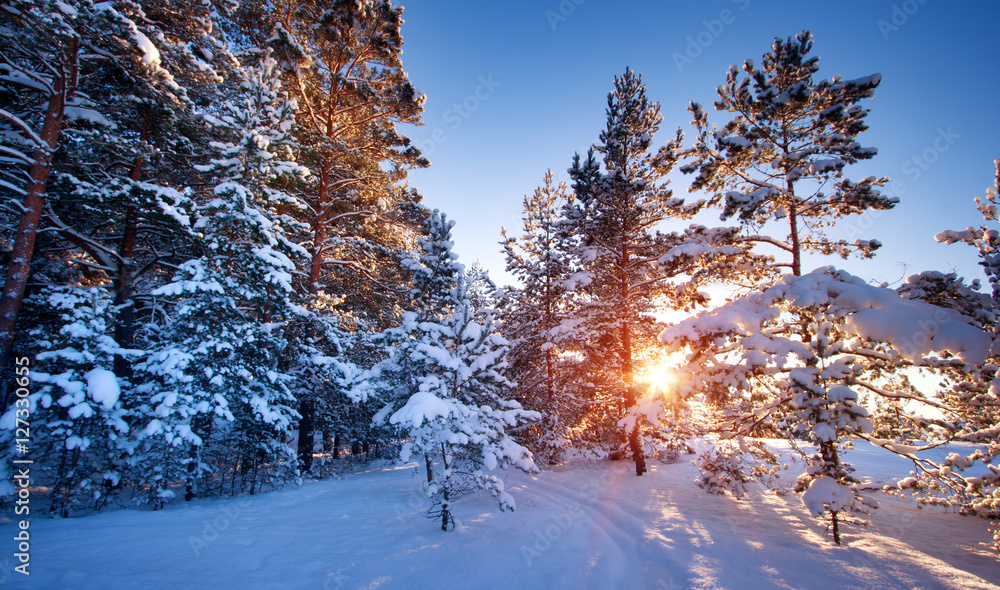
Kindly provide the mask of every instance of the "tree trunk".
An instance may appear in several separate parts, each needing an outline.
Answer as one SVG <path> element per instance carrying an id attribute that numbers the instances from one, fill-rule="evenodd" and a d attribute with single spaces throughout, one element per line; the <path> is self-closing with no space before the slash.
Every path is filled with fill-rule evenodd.
<path id="1" fill-rule="evenodd" d="M 197 496 L 197 479 L 199 474 L 200 460 L 200 450 L 210 436 L 212 427 L 212 419 L 210 415 L 198 414 L 192 419 L 191 426 L 193 433 L 197 435 L 201 440 L 201 444 L 190 444 L 185 479 L 185 501 L 190 501 Z"/>
<path id="2" fill-rule="evenodd" d="M 640 433 L 640 425 L 637 423 L 631 432 L 629 438 L 630 449 L 632 452 L 637 476 L 643 475 L 647 470 Z"/>
<path id="3" fill-rule="evenodd" d="M 801 245 L 798 230 L 798 212 L 794 201 L 793 184 L 791 181 L 787 181 L 787 189 L 792 200 L 788 208 L 788 214 L 790 233 L 789 237 L 792 248 L 792 272 L 794 276 L 801 276 Z"/>
<path id="4" fill-rule="evenodd" d="M 324 161 L 320 168 L 320 179 L 318 189 L 318 205 L 313 225 L 313 246 L 310 263 L 308 292 L 313 304 L 319 290 L 323 259 L 323 243 L 326 238 L 325 204 L 328 197 L 329 185 L 329 173 L 330 165 Z M 313 432 L 315 427 L 315 402 L 304 393 L 299 398 L 301 419 L 299 425 L 299 433 L 298 454 L 302 472 L 309 472 L 312 466 L 314 438 Z M 313 329 L 309 326 L 309 334 L 313 335 Z"/>
<path id="5" fill-rule="evenodd" d="M 625 410 L 626 415 L 632 408 L 636 406 L 637 400 L 634 383 L 634 369 L 632 355 L 631 334 L 627 322 L 622 329 L 623 365 L 623 376 L 626 383 Z M 641 438 L 640 424 L 637 416 L 634 428 L 628 434 L 628 442 L 635 466 L 637 476 L 640 476 L 647 471 Z M 627 285 L 622 286 L 623 291 L 627 291 Z"/>
<path id="6" fill-rule="evenodd" d="M 312 400 L 304 397 L 300 402 L 299 411 L 301 415 L 301 419 L 299 423 L 298 456 L 300 464 L 300 469 L 303 474 L 310 472 L 313 461 L 315 417 L 315 405 Z"/>
<path id="7" fill-rule="evenodd" d="M 337 432 L 333 440 L 333 444 L 332 455 L 333 459 L 339 459 L 341 444 L 342 446 L 341 433 Z"/>
<path id="8" fill-rule="evenodd" d="M 446 478 L 442 487 L 443 489 L 443 499 L 441 511 L 442 521 L 442 530 L 447 532 L 448 528 L 448 524 L 451 519 L 450 508 L 450 480 Z M 442 452 L 442 459 L 443 467 L 446 473 L 450 466 L 448 460 L 447 448 L 444 443 L 441 444 Z"/>
<path id="9" fill-rule="evenodd" d="M 313 245 L 311 256 L 309 279 L 309 294 L 314 297 L 319 291 L 323 260 L 323 246 L 326 239 L 327 224 L 326 209 L 329 199 L 329 187 L 330 163 L 324 162 L 320 167 L 320 176 L 317 191 L 317 203 L 316 214 L 313 224 Z"/>
<path id="10" fill-rule="evenodd" d="M 28 184 L 9 262 L 0 305 L 0 369 L 4 372 L 3 411 L 7 404 L 7 370 L 12 358 L 15 331 L 19 312 L 24 296 L 35 243 L 44 204 L 51 162 L 58 143 L 59 132 L 63 119 L 66 100 L 75 90 L 79 65 L 78 59 L 79 39 L 71 39 L 65 51 L 66 62 L 61 65 L 61 73 L 54 79 L 53 92 L 49 97 L 44 121 L 39 137 L 44 144 L 35 149 L 29 172 L 30 180 Z"/>
<path id="11" fill-rule="evenodd" d="M 197 471 L 199 460 L 199 445 L 191 444 L 189 448 L 185 480 L 185 501 L 191 501 L 196 497 L 197 491 L 196 487 Z"/>
<path id="12" fill-rule="evenodd" d="M 133 286 L 135 278 L 133 275 L 135 251 L 138 239 L 139 213 L 137 206 L 129 203 L 126 207 L 122 238 L 119 249 L 121 261 L 115 282 L 115 305 L 119 310 L 115 331 L 115 342 L 123 349 L 131 348 L 135 334 L 135 304 L 133 296 Z M 133 373 L 131 363 L 124 357 L 115 354 L 113 369 L 117 377 L 130 378 Z M 148 110 L 143 113 L 143 120 L 139 138 L 140 144 L 147 142 L 151 133 L 152 117 Z M 134 183 L 141 179 L 144 159 L 141 153 L 134 160 L 129 176 Z"/>
<path id="13" fill-rule="evenodd" d="M 449 520 L 451 519 L 450 510 L 450 497 L 449 491 L 446 487 L 443 492 L 443 500 L 441 513 L 442 515 L 442 530 L 447 532 Z"/>

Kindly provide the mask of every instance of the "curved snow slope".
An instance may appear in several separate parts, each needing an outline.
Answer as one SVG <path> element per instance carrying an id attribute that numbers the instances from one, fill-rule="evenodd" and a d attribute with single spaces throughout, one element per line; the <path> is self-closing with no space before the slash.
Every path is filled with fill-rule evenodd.
<path id="1" fill-rule="evenodd" d="M 375 470 L 253 497 L 177 505 L 160 512 L 122 511 L 69 520 L 31 519 L 31 576 L 13 573 L 15 523 L 0 524 L 0 587 L 19 589 L 286 589 L 547 589 L 807 588 L 811 589 L 1000 588 L 1000 564 L 978 545 L 988 539 L 985 520 L 963 517 L 934 508 L 919 510 L 912 502 L 883 497 L 869 530 L 846 529 L 846 547 L 832 546 L 822 524 L 809 516 L 799 497 L 759 493 L 743 501 L 706 494 L 694 484 L 695 468 L 685 462 L 669 465 L 652 463 L 649 473 L 638 479 L 625 463 L 600 463 L 562 467 L 538 475 L 508 474 L 508 487 L 519 505 L 515 513 L 498 513 L 491 497 L 471 497 L 455 504 L 462 529 L 445 534 L 413 508 L 427 507 L 419 489 L 422 476 L 411 467 Z M 848 455 L 861 473 L 888 480 L 908 473 L 906 462 L 860 444 Z"/>

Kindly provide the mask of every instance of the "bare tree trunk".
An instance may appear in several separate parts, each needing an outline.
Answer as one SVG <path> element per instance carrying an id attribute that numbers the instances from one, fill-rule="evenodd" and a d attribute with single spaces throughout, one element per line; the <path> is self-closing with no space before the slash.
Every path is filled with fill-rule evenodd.
<path id="1" fill-rule="evenodd" d="M 449 522 L 452 518 L 450 512 L 450 490 L 447 484 L 443 488 L 443 499 L 441 511 L 442 521 L 442 530 L 447 532 Z M 449 468 L 447 450 L 444 443 L 441 443 L 443 468 L 447 471 Z"/>
<path id="2" fill-rule="evenodd" d="M 311 399 L 304 397 L 300 400 L 299 411 L 301 417 L 299 425 L 299 435 L 297 451 L 302 473 L 308 473 L 311 469 L 313 461 L 315 413 L 315 405 Z"/>
<path id="3" fill-rule="evenodd" d="M 199 414 L 192 419 L 191 427 L 193 432 L 203 441 L 199 444 L 190 444 L 188 451 L 187 465 L 185 476 L 185 501 L 190 501 L 196 497 L 198 492 L 197 487 L 197 481 L 199 474 L 201 459 L 200 451 L 210 435 L 211 431 L 211 423 L 212 419 L 204 414 Z"/>
<path id="4" fill-rule="evenodd" d="M 119 249 L 120 263 L 115 283 L 115 306 L 120 310 L 115 328 L 115 341 L 121 347 L 127 349 L 132 347 L 135 334 L 135 304 L 133 296 L 133 284 L 135 279 L 133 275 L 135 250 L 138 242 L 139 212 L 136 206 L 130 203 L 126 207 L 122 238 Z M 122 355 L 114 355 L 114 371 L 117 377 L 130 378 L 133 373 L 131 363 Z M 152 124 L 152 116 L 148 110 L 143 113 L 143 119 L 139 140 L 141 144 L 149 140 Z M 140 153 L 135 159 L 129 176 L 134 183 L 141 179 L 144 159 Z"/>
<path id="5" fill-rule="evenodd" d="M 788 210 L 788 214 L 790 233 L 790 244 L 793 250 L 792 271 L 794 276 L 801 276 L 801 246 L 798 227 L 798 213 L 794 199 L 794 186 L 792 181 L 786 181 L 787 189 L 793 201 L 789 205 Z"/>
<path id="6" fill-rule="evenodd" d="M 24 296 L 36 239 L 45 199 L 52 158 L 58 144 L 59 131 L 63 120 L 66 100 L 75 90 L 78 77 L 79 63 L 78 59 L 79 39 L 71 39 L 65 50 L 65 62 L 61 64 L 60 73 L 54 80 L 53 91 L 49 96 L 44 122 L 39 137 L 43 144 L 36 147 L 29 171 L 30 180 L 28 184 L 10 258 L 0 303 L 0 368 L 4 373 L 4 390 L 2 411 L 7 405 L 7 385 L 6 372 L 11 360 L 18 316 Z"/>
<path id="7" fill-rule="evenodd" d="M 451 519 L 449 497 L 449 491 L 446 487 L 443 492 L 442 515 L 442 530 L 447 532 L 449 520 Z"/>
<path id="8" fill-rule="evenodd" d="M 189 444 L 185 481 L 185 501 L 191 501 L 196 497 L 197 493 L 196 485 L 197 473 L 199 462 L 199 445 Z"/>
<path id="9" fill-rule="evenodd" d="M 318 188 L 318 204 L 315 218 L 313 224 L 313 246 L 311 254 L 308 291 L 310 298 L 314 300 L 319 291 L 322 273 L 323 253 L 323 244 L 326 239 L 326 224 L 325 207 L 329 197 L 329 179 L 330 163 L 324 162 L 320 168 L 320 178 Z M 298 441 L 298 457 L 302 467 L 301 471 L 305 473 L 311 470 L 313 459 L 313 455 L 315 420 L 315 400 L 311 398 L 311 394 L 299 391 L 299 410 L 301 417 L 299 424 Z"/>

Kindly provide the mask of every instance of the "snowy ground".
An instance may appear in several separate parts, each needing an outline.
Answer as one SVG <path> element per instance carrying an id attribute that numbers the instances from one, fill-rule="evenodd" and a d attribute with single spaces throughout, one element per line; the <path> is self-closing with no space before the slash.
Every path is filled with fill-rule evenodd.
<path id="1" fill-rule="evenodd" d="M 498 513 L 490 497 L 471 497 L 456 504 L 461 530 L 444 534 L 416 511 L 427 506 L 419 491 L 420 477 L 412 467 L 378 469 L 258 496 L 177 505 L 160 512 L 127 510 L 68 520 L 31 519 L 31 577 L 13 572 L 15 523 L 0 524 L 0 586 L 13 589 L 72 588 L 103 590 L 143 588 L 279 589 L 487 589 L 491 588 L 540 589 L 824 588 L 1000 588 L 1000 562 L 979 546 L 989 538 L 983 521 L 928 508 L 919 513 L 913 502 L 884 497 L 868 530 L 848 529 L 846 547 L 833 547 L 821 524 L 807 515 L 798 497 L 760 493 L 745 501 L 705 494 L 694 484 L 695 468 L 686 463 L 651 465 L 650 473 L 637 479 L 624 462 L 566 466 L 537 475 L 509 474 L 508 487 L 519 503 L 516 513 Z M 863 472 L 888 477 L 907 473 L 906 462 L 863 448 L 848 454 Z"/>

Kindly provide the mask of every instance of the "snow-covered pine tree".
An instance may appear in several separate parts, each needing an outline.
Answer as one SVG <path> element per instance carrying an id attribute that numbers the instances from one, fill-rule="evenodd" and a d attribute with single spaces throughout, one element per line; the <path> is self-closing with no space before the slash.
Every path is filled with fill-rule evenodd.
<path id="1" fill-rule="evenodd" d="M 162 264 L 183 262 L 191 195 L 182 188 L 190 184 L 192 169 L 176 162 L 189 160 L 200 137 L 192 106 L 209 98 L 221 80 L 216 68 L 231 59 L 213 24 L 227 6 L 195 1 L 97 3 L 85 0 L 66 2 L 10 2 L 2 13 L 14 35 L 4 37 L 5 76 L 2 84 L 24 126 L 20 131 L 49 126 L 61 149 L 50 150 L 45 182 L 30 182 L 31 203 L 22 213 L 35 220 L 24 227 L 46 228 L 35 247 L 34 282 L 48 284 L 105 283 L 116 294 L 115 337 L 122 349 L 136 348 L 135 335 L 150 309 L 148 292 L 169 277 Z M 127 378 L 132 370 L 126 357 L 118 356 L 115 363 L 115 374 Z M 18 167 L 28 162 L 9 160 L 16 183 L 28 179 Z M 32 233 L 18 230 L 13 237 L 21 246 Z M 16 256 L 26 270 L 32 256 Z M 22 136 L 29 144 L 41 136 Z M 4 136 L 18 144 L 15 132 Z M 49 100 L 58 86 L 58 98 Z"/>
<path id="2" fill-rule="evenodd" d="M 822 229 L 844 216 L 892 208 L 898 199 L 880 194 L 878 188 L 889 179 L 868 177 L 855 182 L 844 177 L 844 167 L 873 157 L 878 150 L 861 146 L 856 137 L 867 129 L 865 119 L 869 111 L 858 103 L 872 96 L 881 81 L 880 73 L 851 80 L 834 79 L 817 81 L 812 78 L 819 70 L 819 56 L 808 57 L 814 41 L 807 30 L 791 38 L 775 39 L 770 52 L 764 54 L 759 68 L 751 59 L 743 63 L 744 78 L 735 64 L 730 68 L 725 85 L 719 86 L 715 109 L 733 114 L 733 118 L 720 127 L 710 125 L 708 115 L 700 104 L 692 102 L 689 107 L 697 133 L 694 145 L 684 154 L 690 158 L 680 169 L 687 173 L 698 172 L 689 190 L 708 192 L 710 204 L 722 206 L 722 219 L 736 217 L 749 230 L 745 239 L 777 248 L 783 258 L 775 265 L 801 275 L 803 252 L 870 257 L 880 244 L 874 240 L 830 240 Z M 763 235 L 760 230 L 771 220 L 786 220 L 788 228 L 785 237 Z"/>
<path id="3" fill-rule="evenodd" d="M 158 264 L 168 258 L 178 263 L 178 234 L 173 226 L 186 220 L 174 212 L 192 183 L 192 168 L 176 165 L 169 160 L 191 161 L 207 139 L 195 115 L 195 105 L 214 101 L 224 86 L 226 71 L 235 65 L 218 21 L 233 8 L 229 2 L 194 0 L 133 0 L 116 5 L 132 24 L 127 24 L 142 54 L 131 75 L 120 77 L 121 87 L 101 100 L 119 114 L 116 118 L 120 135 L 107 157 L 128 163 L 111 168 L 111 178 L 89 180 L 91 186 L 76 191 L 99 211 L 111 204 L 117 215 L 112 219 L 118 262 L 112 275 L 119 314 L 114 336 L 121 347 L 131 348 L 141 321 L 141 313 L 150 313 L 149 290 L 170 276 Z M 123 357 L 116 358 L 115 374 L 129 378 L 133 369 Z M 152 281 L 146 275 L 161 271 Z"/>
<path id="4" fill-rule="evenodd" d="M 627 68 L 623 76 L 615 78 L 613 90 L 608 94 L 607 123 L 596 150 L 602 154 L 605 173 L 599 179 L 574 175 L 575 189 L 588 195 L 578 199 L 579 206 L 592 208 L 580 214 L 582 240 L 578 253 L 584 272 L 588 300 L 576 310 L 574 321 L 582 320 L 580 327 L 588 332 L 586 340 L 597 340 L 612 358 L 602 360 L 607 374 L 599 380 L 609 389 L 603 392 L 619 406 L 619 417 L 624 417 L 637 402 L 636 365 L 654 327 L 650 313 L 657 293 L 655 240 L 653 233 L 657 224 L 669 218 L 686 214 L 682 200 L 674 198 L 671 191 L 663 186 L 663 179 L 675 162 L 674 151 L 680 147 L 680 135 L 654 154 L 650 153 L 652 142 L 662 120 L 659 104 L 648 102 L 641 78 Z M 646 471 L 639 424 L 635 423 L 625 435 L 638 476 Z M 597 182 L 584 187 L 591 178 Z M 590 362 L 592 372 L 599 368 Z"/>
<path id="5" fill-rule="evenodd" d="M 5 153 L 3 192 L 26 199 L 16 210 L 25 225 L 9 237 L 22 252 L 39 228 L 45 229 L 35 244 L 34 255 L 14 255 L 18 263 L 8 266 L 14 279 L 2 313 L 8 322 L 3 332 L 17 319 L 18 281 L 72 288 L 103 288 L 115 294 L 112 333 L 117 345 L 114 367 L 126 412 L 122 415 L 133 435 L 141 424 L 134 410 L 140 402 L 130 385 L 133 339 L 139 324 L 136 301 L 166 279 L 161 262 L 184 260 L 176 254 L 188 245 L 190 195 L 165 185 L 184 186 L 192 171 L 186 166 L 159 167 L 163 157 L 190 154 L 193 90 L 198 85 L 214 88 L 218 79 L 205 54 L 224 59 L 226 53 L 212 34 L 212 7 L 202 2 L 106 3 L 75 0 L 64 2 L 8 2 L 0 13 L 9 34 L 2 37 L 0 93 L 10 98 L 11 111 L 1 119 L 12 126 L 2 134 L 16 152 Z M 83 460 L 104 460 L 104 451 L 94 445 Z M 43 374 L 59 359 L 46 357 L 36 368 Z M 16 153 L 40 156 L 29 162 Z M 26 318 L 22 323 L 31 326 L 36 318 Z"/>
<path id="6" fill-rule="evenodd" d="M 697 102 L 689 106 L 698 135 L 682 171 L 698 173 L 690 189 L 707 191 L 710 203 L 722 207 L 722 218 L 737 217 L 746 229 L 745 242 L 772 245 L 783 257 L 774 265 L 791 273 L 739 300 L 665 331 L 661 338 L 675 349 L 691 347 L 682 382 L 688 393 L 697 391 L 714 400 L 717 406 L 737 409 L 723 417 L 721 447 L 702 458 L 703 482 L 709 488 L 728 484 L 739 494 L 749 478 L 775 476 L 776 455 L 749 439 L 763 432 L 805 439 L 816 445 L 816 453 L 808 458 L 809 468 L 797 485 L 814 514 L 824 504 L 839 543 L 839 513 L 864 504 L 840 456 L 843 443 L 855 437 L 870 437 L 864 409 L 858 404 L 859 392 L 890 399 L 892 394 L 880 377 L 906 365 L 939 368 L 977 358 L 978 350 L 961 358 L 931 354 L 944 351 L 941 337 L 933 348 L 924 347 L 938 332 L 934 329 L 915 350 L 900 339 L 895 323 L 888 332 L 881 328 L 893 319 L 882 308 L 897 305 L 899 296 L 888 290 L 858 291 L 856 278 L 828 267 L 802 276 L 802 253 L 872 256 L 879 243 L 872 240 L 830 240 L 823 230 L 844 216 L 892 208 L 897 201 L 878 192 L 887 179 L 868 177 L 855 182 L 843 177 L 846 166 L 875 156 L 876 149 L 862 147 L 856 138 L 867 128 L 862 100 L 872 96 L 882 77 L 877 74 L 854 80 L 814 80 L 819 58 L 809 56 L 813 38 L 805 30 L 797 36 L 776 40 L 758 68 L 750 59 L 743 64 L 744 78 L 734 65 L 719 90 L 716 108 L 736 115 L 721 128 L 710 127 L 707 114 Z M 770 220 L 787 221 L 785 237 L 766 236 Z M 921 318 L 934 317 L 936 307 L 912 312 Z M 965 318 L 946 316 L 946 324 L 967 326 Z M 915 394 L 914 399 L 933 405 L 928 394 Z M 949 341 L 951 353 L 963 348 Z M 874 309 L 866 312 L 861 300 Z"/>
<path id="7" fill-rule="evenodd" d="M 20 221 L 10 240 L 13 246 L 0 313 L 0 332 L 4 372 L 11 349 L 18 312 L 28 278 L 37 232 L 46 222 L 74 247 L 84 246 L 93 267 L 113 274 L 122 261 L 113 248 L 99 240 L 87 240 L 86 232 L 71 228 L 57 218 L 58 205 L 68 197 L 63 193 L 53 200 L 53 182 L 72 168 L 84 168 L 101 175 L 116 157 L 103 161 L 94 154 L 106 150 L 106 144 L 123 148 L 121 140 L 109 139 L 128 131 L 114 114 L 118 103 L 142 96 L 144 88 L 152 87 L 170 77 L 160 66 L 160 54 L 145 33 L 128 14 L 106 3 L 83 1 L 58 2 L 29 0 L 5 3 L 0 15 L 4 29 L 11 32 L 0 38 L 0 90 L 5 98 L 5 108 L 0 110 L 0 123 L 3 127 L 2 192 L 21 202 L 17 207 L 5 203 L 6 214 Z M 66 194 L 76 190 L 75 174 L 60 181 Z M 157 90 L 170 94 L 181 87 L 175 81 L 172 88 Z M 57 150 L 68 141 L 73 150 Z"/>
<path id="8" fill-rule="evenodd" d="M 953 275 L 922 276 L 912 290 L 917 297 L 971 316 L 989 333 L 994 343 L 987 363 L 979 371 L 955 370 L 949 375 L 951 387 L 946 393 L 943 401 L 960 412 L 959 429 L 954 434 L 956 439 L 976 443 L 977 449 L 967 454 L 952 453 L 941 463 L 926 462 L 917 465 L 918 477 L 906 481 L 901 487 L 920 490 L 922 501 L 957 507 L 964 513 L 974 514 L 994 520 L 994 549 L 1000 549 L 1000 501 L 1000 468 L 995 463 L 1000 451 L 1000 373 L 997 369 L 1000 364 L 996 354 L 1000 337 L 1000 304 L 1000 231 L 998 209 L 1000 202 L 1000 158 L 994 161 L 996 173 L 994 186 L 988 188 L 985 199 L 976 197 L 975 203 L 984 220 L 983 225 L 962 230 L 947 230 L 937 234 L 936 239 L 947 244 L 966 243 L 978 250 L 979 262 L 991 285 L 992 296 L 986 295 L 966 286 Z M 966 475 L 972 467 L 986 468 L 985 474 Z"/>
<path id="9" fill-rule="evenodd" d="M 639 475 L 646 471 L 642 432 L 649 403 L 637 404 L 645 394 L 639 373 L 652 371 L 657 360 L 655 312 L 661 307 L 687 309 L 707 303 L 707 296 L 698 287 L 725 274 L 756 272 L 752 263 L 746 262 L 747 245 L 735 242 L 739 228 L 709 229 L 695 224 L 680 232 L 663 232 L 662 222 L 690 218 L 706 204 L 702 200 L 687 205 L 667 188 L 665 177 L 676 164 L 682 141 L 681 133 L 653 153 L 650 148 L 662 120 L 659 104 L 649 102 L 640 76 L 627 69 L 623 77 L 615 77 L 614 88 L 608 95 L 607 123 L 596 149 L 603 157 L 603 174 L 591 153 L 583 163 L 577 154 L 571 171 L 576 199 L 565 208 L 566 230 L 579 238 L 572 249 L 577 267 L 565 284 L 577 293 L 573 315 L 562 323 L 584 360 L 580 368 L 598 394 L 611 404 L 605 414 L 623 434 Z"/>
<path id="10" fill-rule="evenodd" d="M 509 287 L 504 292 L 501 308 L 502 332 L 510 341 L 508 378 L 516 384 L 513 395 L 528 409 L 540 412 L 544 418 L 526 430 L 523 439 L 539 459 L 549 461 L 555 460 L 560 450 L 567 446 L 571 436 L 569 429 L 582 409 L 566 382 L 569 376 L 567 364 L 554 330 L 567 315 L 569 301 L 566 283 L 571 274 L 570 237 L 563 227 L 562 210 L 573 201 L 568 188 L 564 183 L 554 184 L 552 172 L 546 172 L 542 185 L 523 200 L 522 226 L 520 235 L 511 238 L 504 228 L 502 244 L 506 258 L 506 268 L 521 284 L 517 287 Z"/>
<path id="11" fill-rule="evenodd" d="M 0 88 L 5 100 L 0 115 L 3 141 L 0 147 L 2 172 L 0 187 L 8 200 L 20 202 L 20 207 L 5 204 L 5 215 L 17 220 L 14 234 L 8 237 L 12 246 L 0 308 L 0 367 L 4 372 L 4 392 L 8 381 L 7 371 L 12 350 L 18 313 L 23 300 L 36 239 L 45 205 L 53 155 L 61 142 L 60 133 L 69 106 L 75 103 L 81 76 L 81 57 L 88 43 L 97 42 L 104 15 L 89 3 L 73 4 L 42 0 L 38 1 L 5 2 L 0 15 L 0 24 L 8 33 L 0 37 L 0 72 L 4 73 Z"/>
<path id="12" fill-rule="evenodd" d="M 419 197 L 400 185 L 410 168 L 430 165 L 396 128 L 397 123 L 418 123 L 425 98 L 413 88 L 402 66 L 402 9 L 384 0 L 275 2 L 273 11 L 260 14 L 271 33 L 264 43 L 275 50 L 289 89 L 294 89 L 299 107 L 295 132 L 299 147 L 299 162 L 310 168 L 312 181 L 299 195 L 308 206 L 298 218 L 310 226 L 298 242 L 311 253 L 301 289 L 302 307 L 326 307 L 338 300 L 341 313 L 358 316 L 377 330 L 398 320 L 398 306 L 406 291 L 395 287 L 405 278 L 397 275 L 399 253 L 413 247 L 409 202 Z M 308 383 L 296 389 L 303 423 L 323 430 L 314 415 L 319 399 L 307 393 Z M 300 429 L 300 456 L 311 454 L 311 433 Z M 303 339 L 322 345 L 308 324 L 297 329 Z M 336 345 L 318 350 L 322 357 L 336 356 Z"/>
<path id="13" fill-rule="evenodd" d="M 36 484 L 50 486 L 51 512 L 67 518 L 74 508 L 101 506 L 126 477 L 132 452 L 129 404 L 124 400 L 121 385 L 112 370 L 115 355 L 136 355 L 119 348 L 113 337 L 115 309 L 109 291 L 98 287 L 48 287 L 26 300 L 25 311 L 35 322 L 28 332 L 32 366 L 45 369 L 31 371 L 33 394 L 19 400 L 0 420 L 0 440 L 13 451 L 3 460 L 30 458 L 35 464 L 32 472 Z M 16 453 L 13 444 L 17 437 L 30 440 L 27 452 Z M 6 495 L 13 492 L 6 477 L 0 495 Z M 18 421 L 23 416 L 31 416 L 29 421 Z M 7 472 L 7 465 L 2 465 L 0 472 Z"/>
<path id="14" fill-rule="evenodd" d="M 171 481 L 184 480 L 187 500 L 199 494 L 198 483 L 212 467 L 201 457 L 211 443 L 233 434 L 239 443 L 240 491 L 256 491 L 261 468 L 279 468 L 292 462 L 294 456 L 283 441 L 294 413 L 289 407 L 291 397 L 275 363 L 283 343 L 241 300 L 248 295 L 241 282 L 255 280 L 262 290 L 266 287 L 268 270 L 261 261 L 248 260 L 250 256 L 230 258 L 234 252 L 223 252 L 184 262 L 173 282 L 153 292 L 171 302 L 170 319 L 150 334 L 150 354 L 135 367 L 146 381 L 137 389 L 150 400 L 139 409 L 148 420 L 141 437 L 149 442 L 145 466 L 149 472 L 151 500 L 158 506 L 176 494 L 167 486 Z M 229 265 L 238 261 L 250 265 L 237 275 Z"/>
<path id="15" fill-rule="evenodd" d="M 409 436 L 400 456 L 405 461 L 415 454 L 424 456 L 428 474 L 427 493 L 435 502 L 430 515 L 441 518 L 443 531 L 455 524 L 451 503 L 466 494 L 485 489 L 497 499 L 502 510 L 513 510 L 514 499 L 504 491 L 503 480 L 487 472 L 512 466 L 529 472 L 536 469 L 529 451 L 512 440 L 506 430 L 540 417 L 537 413 L 524 410 L 518 402 L 506 399 L 511 385 L 504 377 L 506 341 L 496 333 L 492 312 L 483 308 L 480 321 L 471 305 L 465 272 L 452 250 L 451 221 L 435 210 L 428 221 L 428 236 L 419 240 L 419 252 L 407 264 L 414 276 L 413 303 L 399 327 L 388 331 L 386 336 L 397 344 L 393 355 L 380 366 L 381 375 L 401 375 L 396 388 L 386 393 L 379 417 L 400 428 Z M 440 471 L 433 467 L 434 460 L 440 459 Z"/>
<path id="16" fill-rule="evenodd" d="M 315 296 L 332 275 L 371 279 L 371 264 L 358 262 L 368 257 L 386 257 L 371 234 L 371 228 L 392 220 L 400 204 L 412 196 L 395 185 L 405 178 L 407 169 L 430 165 L 396 128 L 397 123 L 418 123 L 424 99 L 413 87 L 402 68 L 401 8 L 393 7 L 389 2 L 366 0 L 362 2 L 340 1 L 333 3 L 277 3 L 270 21 L 274 32 L 267 42 L 275 51 L 299 105 L 296 133 L 302 162 L 312 170 L 314 183 L 302 196 L 309 205 L 310 238 L 305 244 L 311 255 L 307 290 Z"/>
<path id="17" fill-rule="evenodd" d="M 148 434 L 163 437 L 168 447 L 181 446 L 166 462 L 184 463 L 187 500 L 195 496 L 197 479 L 207 466 L 199 457 L 213 439 L 232 439 L 234 481 L 238 467 L 242 477 L 240 488 L 257 491 L 270 473 L 281 471 L 273 483 L 287 481 L 291 459 L 284 435 L 294 415 L 286 376 L 279 371 L 277 361 L 285 346 L 281 325 L 293 317 L 292 257 L 308 258 L 308 252 L 289 240 L 274 212 L 279 208 L 297 204 L 293 196 L 275 188 L 285 177 L 302 178 L 308 170 L 280 157 L 289 153 L 282 144 L 294 117 L 294 105 L 281 94 L 274 60 L 266 57 L 258 63 L 243 67 L 237 91 L 213 113 L 204 116 L 219 139 L 211 144 L 218 152 L 209 164 L 197 167 L 215 186 L 197 208 L 194 226 L 202 256 L 184 263 L 173 282 L 153 292 L 169 299 L 168 324 L 155 331 L 153 351 L 140 368 L 158 379 L 158 392 L 151 397 Z"/>
<path id="18" fill-rule="evenodd" d="M 811 513 L 828 519 L 839 544 L 841 522 L 859 522 L 848 515 L 875 505 L 842 457 L 851 440 L 862 439 L 912 459 L 916 448 L 874 436 L 875 428 L 867 409 L 859 403 L 860 394 L 891 400 L 904 396 L 913 406 L 936 409 L 954 417 L 953 410 L 933 393 L 911 389 L 905 392 L 884 386 L 885 376 L 912 367 L 944 374 L 951 371 L 969 371 L 982 364 L 990 348 L 989 338 L 971 318 L 955 311 L 901 296 L 893 290 L 869 284 L 845 272 L 827 266 L 802 276 L 784 275 L 772 285 L 667 328 L 660 337 L 670 351 L 685 351 L 689 362 L 679 380 L 683 391 L 731 391 L 728 401 L 744 404 L 744 410 L 730 417 L 720 437 L 720 449 L 701 458 L 702 485 L 711 491 L 744 494 L 747 480 L 771 478 L 779 472 L 779 457 L 752 441 L 763 426 L 812 448 L 799 450 L 807 465 L 796 486 Z"/>
<path id="19" fill-rule="evenodd" d="M 452 252 L 451 225 L 445 215 L 435 210 L 426 218 L 424 236 L 417 240 L 417 248 L 401 258 L 401 265 L 411 273 L 412 283 L 407 306 L 399 326 L 393 326 L 374 336 L 373 341 L 389 347 L 388 357 L 373 368 L 369 377 L 359 381 L 351 396 L 363 402 L 374 396 L 382 406 L 375 418 L 375 422 L 387 424 L 390 416 L 420 390 L 420 376 L 427 369 L 417 349 L 420 344 L 420 336 L 410 333 L 410 328 L 419 328 L 422 323 L 428 324 L 441 321 L 450 316 L 460 304 L 457 290 L 465 268 L 457 262 L 457 254 Z M 431 457 L 426 456 L 427 480 L 433 479 Z"/>
<path id="20" fill-rule="evenodd" d="M 465 280 L 467 284 L 469 302 L 474 315 L 478 319 L 487 313 L 495 313 L 499 294 L 499 289 L 490 276 L 488 270 L 481 265 L 479 261 L 475 261 L 465 272 Z"/>

